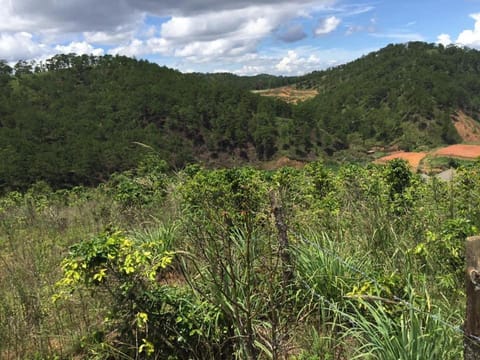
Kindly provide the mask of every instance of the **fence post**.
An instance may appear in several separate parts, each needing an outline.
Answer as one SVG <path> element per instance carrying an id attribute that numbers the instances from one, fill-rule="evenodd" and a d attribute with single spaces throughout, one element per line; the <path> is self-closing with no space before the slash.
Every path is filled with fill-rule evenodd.
<path id="1" fill-rule="evenodd" d="M 465 249 L 466 261 L 466 275 L 465 277 L 467 302 L 466 307 L 466 317 L 464 327 L 465 336 L 464 339 L 464 360 L 480 360 L 480 275 L 480 236 L 467 237 Z"/>

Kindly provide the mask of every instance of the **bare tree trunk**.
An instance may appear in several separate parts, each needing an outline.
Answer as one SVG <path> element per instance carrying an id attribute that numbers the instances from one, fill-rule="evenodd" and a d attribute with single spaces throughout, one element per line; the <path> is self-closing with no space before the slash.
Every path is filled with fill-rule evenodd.
<path id="1" fill-rule="evenodd" d="M 284 287 L 290 286 L 292 284 L 294 277 L 293 266 L 290 253 L 289 246 L 289 242 L 285 220 L 284 210 L 281 203 L 276 193 L 272 191 L 270 194 L 270 198 L 272 211 L 275 219 L 275 223 L 278 233 L 278 240 L 280 257 L 282 262 L 283 284 Z"/>

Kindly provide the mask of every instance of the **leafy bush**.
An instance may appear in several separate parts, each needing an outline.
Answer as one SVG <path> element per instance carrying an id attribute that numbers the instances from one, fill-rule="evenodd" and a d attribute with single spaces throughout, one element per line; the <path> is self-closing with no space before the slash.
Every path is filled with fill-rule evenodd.
<path id="1" fill-rule="evenodd" d="M 69 254 L 62 263 L 63 277 L 57 284 L 59 291 L 53 299 L 68 298 L 73 291 L 78 291 L 84 288 L 91 291 L 92 295 L 104 297 L 107 313 L 95 341 L 104 345 L 102 349 L 116 349 L 130 356 L 138 356 L 144 354 L 158 358 L 185 358 L 191 356 L 198 358 L 215 358 L 221 349 L 224 333 L 221 315 L 216 308 L 200 300 L 194 293 L 187 291 L 181 283 L 169 284 L 167 280 L 170 265 L 175 255 L 166 244 L 171 244 L 170 239 L 142 237 L 130 237 L 120 231 L 108 231 L 90 240 L 72 246 Z"/>

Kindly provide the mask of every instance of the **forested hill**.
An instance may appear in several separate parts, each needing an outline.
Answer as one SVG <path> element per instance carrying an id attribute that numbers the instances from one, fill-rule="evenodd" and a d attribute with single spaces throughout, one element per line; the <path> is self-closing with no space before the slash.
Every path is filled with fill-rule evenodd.
<path id="1" fill-rule="evenodd" d="M 0 188 L 22 188 L 42 179 L 57 187 L 98 183 L 114 172 L 132 168 L 146 154 L 154 152 L 175 168 L 198 159 L 208 160 L 225 157 L 247 160 L 267 158 L 274 154 L 275 118 L 291 116 L 290 106 L 282 102 L 259 97 L 239 86 L 231 86 L 231 81 L 219 81 L 218 76 L 207 77 L 196 74 L 185 74 L 144 61 L 139 61 L 125 57 L 58 55 L 42 64 L 17 63 L 13 72 L 4 61 L 0 66 Z"/>
<path id="2" fill-rule="evenodd" d="M 120 56 L 94 56 L 58 55 L 42 63 L 18 62 L 13 69 L 0 60 L 0 191 L 26 187 L 39 180 L 44 180 L 56 187 L 68 187 L 79 184 L 89 185 L 104 181 L 111 173 L 134 168 L 145 155 L 154 153 L 176 169 L 196 160 L 223 166 L 268 159 L 282 155 L 311 159 L 317 156 L 333 156 L 339 158 L 355 158 L 376 145 L 411 149 L 461 141 L 450 116 L 460 110 L 477 120 L 480 112 L 480 51 L 415 42 L 401 45 L 392 45 L 345 65 L 297 78 L 260 75 L 253 77 L 241 77 L 230 74 L 185 74 L 147 62 Z M 253 94 L 252 90 L 285 85 L 318 89 L 319 95 L 312 99 L 295 105 Z"/>
<path id="3" fill-rule="evenodd" d="M 325 71 L 311 73 L 298 80 L 297 88 L 318 88 L 319 94 L 316 98 L 302 105 L 304 116 L 315 120 L 313 124 L 316 128 L 317 138 L 321 140 L 325 133 L 348 146 L 366 146 L 378 143 L 395 144 L 404 149 L 412 149 L 424 145 L 433 146 L 444 143 L 453 143 L 460 140 L 450 118 L 457 110 L 462 110 L 477 120 L 480 109 L 480 51 L 416 42 L 406 44 L 392 45 L 347 64 Z"/>

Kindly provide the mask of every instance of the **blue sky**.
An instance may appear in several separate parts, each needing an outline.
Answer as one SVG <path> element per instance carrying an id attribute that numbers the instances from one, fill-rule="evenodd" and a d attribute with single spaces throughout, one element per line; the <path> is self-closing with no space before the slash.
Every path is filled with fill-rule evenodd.
<path id="1" fill-rule="evenodd" d="M 61 0 L 0 0 L 0 58 L 12 63 L 21 60 L 43 60 L 57 53 L 118 54 L 142 58 L 183 71 L 215 72 L 226 71 L 244 75 L 263 73 L 282 75 L 297 75 L 347 62 L 392 43 L 402 43 L 415 40 L 480 48 L 480 0 L 382 0 L 371 1 L 323 0 L 222 0 Z"/>

